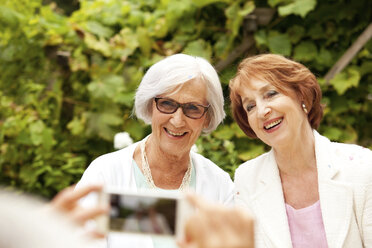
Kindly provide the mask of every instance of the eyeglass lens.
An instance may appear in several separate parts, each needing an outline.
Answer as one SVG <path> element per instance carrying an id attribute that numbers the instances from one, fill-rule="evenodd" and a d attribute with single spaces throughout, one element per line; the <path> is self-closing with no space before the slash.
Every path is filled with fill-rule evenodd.
<path id="1" fill-rule="evenodd" d="M 173 100 L 165 98 L 155 98 L 156 104 L 157 107 L 159 111 L 164 113 L 171 114 L 177 111 L 178 108 L 181 107 L 183 111 L 183 112 L 187 117 L 197 119 L 197 118 L 201 118 L 204 114 L 206 110 L 206 107 L 197 104 L 191 103 L 189 103 L 181 104 Z"/>

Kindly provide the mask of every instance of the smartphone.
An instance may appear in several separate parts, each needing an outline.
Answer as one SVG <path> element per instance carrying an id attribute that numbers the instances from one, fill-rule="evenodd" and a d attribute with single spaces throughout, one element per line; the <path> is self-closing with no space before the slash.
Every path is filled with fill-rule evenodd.
<path id="1" fill-rule="evenodd" d="M 98 230 L 104 233 L 111 232 L 120 232 L 147 235 L 155 235 L 175 237 L 182 239 L 185 223 L 193 212 L 193 207 L 190 205 L 182 194 L 173 194 L 154 191 L 143 191 L 137 192 L 113 190 L 108 190 L 101 193 L 99 201 L 102 204 L 109 205 L 110 209 L 109 214 L 98 219 Z"/>

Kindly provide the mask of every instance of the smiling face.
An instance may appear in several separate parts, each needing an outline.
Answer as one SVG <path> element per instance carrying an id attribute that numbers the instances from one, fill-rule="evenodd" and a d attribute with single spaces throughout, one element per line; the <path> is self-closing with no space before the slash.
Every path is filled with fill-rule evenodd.
<path id="1" fill-rule="evenodd" d="M 306 115 L 302 109 L 299 101 L 294 94 L 288 93 L 285 94 L 269 83 L 259 80 L 251 80 L 249 84 L 241 85 L 240 92 L 242 103 L 247 115 L 248 123 L 259 139 L 271 147 L 276 148 L 290 143 L 295 137 L 300 138 L 304 129 L 308 127 L 309 123 Z"/>
<path id="2" fill-rule="evenodd" d="M 183 156 L 189 153 L 191 148 L 195 143 L 204 128 L 208 127 L 208 122 L 207 113 L 203 115 L 200 119 L 192 119 L 184 115 L 181 108 L 178 108 L 176 112 L 171 114 L 165 114 L 160 112 L 156 107 L 155 101 L 153 101 L 152 110 L 152 133 L 151 142 L 153 147 L 157 147 L 160 151 L 162 153 L 179 156 Z M 169 98 L 179 103 L 196 103 L 205 106 L 209 105 L 206 99 L 207 93 L 206 85 L 198 80 L 192 80 L 180 86 L 182 87 L 174 93 L 173 92 L 160 95 L 159 97 Z"/>

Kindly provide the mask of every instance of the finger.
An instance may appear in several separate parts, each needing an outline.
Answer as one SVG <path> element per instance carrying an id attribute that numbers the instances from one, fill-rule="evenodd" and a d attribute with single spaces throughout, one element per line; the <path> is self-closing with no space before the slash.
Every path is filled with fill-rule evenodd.
<path id="1" fill-rule="evenodd" d="M 73 220 L 80 224 L 84 224 L 87 220 L 93 219 L 101 215 L 108 213 L 108 207 L 96 207 L 98 208 L 84 209 L 79 209 L 75 211 L 72 215 Z"/>
<path id="2" fill-rule="evenodd" d="M 202 210 L 210 209 L 210 203 L 209 205 L 206 201 L 199 197 L 194 194 L 188 193 L 186 196 L 187 199 L 190 204 L 197 209 Z"/>
<path id="3" fill-rule="evenodd" d="M 67 200 L 69 195 L 73 194 L 73 190 L 74 190 L 73 186 L 71 186 L 66 188 L 61 191 L 55 196 L 51 202 L 51 205 L 61 210 L 66 210 L 64 209 L 69 207 L 67 206 L 71 203 Z"/>
<path id="4" fill-rule="evenodd" d="M 182 241 L 177 241 L 177 246 L 180 248 L 198 248 L 198 245 L 196 243 L 192 242 L 186 243 L 188 242 Z"/>
<path id="5" fill-rule="evenodd" d="M 74 190 L 74 189 L 73 185 L 69 187 L 60 192 L 52 201 L 52 205 L 63 211 L 69 211 L 75 207 L 78 201 L 78 200 L 92 192 L 102 190 L 103 186 L 101 185 L 90 185 Z"/>
<path id="6" fill-rule="evenodd" d="M 96 239 L 100 239 L 105 238 L 105 234 L 95 231 L 91 231 L 89 232 L 88 233 L 88 234 L 91 238 Z"/>
<path id="7" fill-rule="evenodd" d="M 97 192 L 102 190 L 103 186 L 104 185 L 97 184 L 93 184 L 91 185 L 90 185 L 75 189 L 73 193 L 74 194 L 69 195 L 69 199 L 71 202 L 75 202 L 79 200 L 85 196 L 92 192 Z"/>

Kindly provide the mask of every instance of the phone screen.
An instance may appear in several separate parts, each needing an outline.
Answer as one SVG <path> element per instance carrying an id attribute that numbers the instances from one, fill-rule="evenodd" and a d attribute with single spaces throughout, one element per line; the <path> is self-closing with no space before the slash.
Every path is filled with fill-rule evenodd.
<path id="1" fill-rule="evenodd" d="M 163 198 L 147 196 L 126 195 L 114 194 L 110 194 L 110 203 L 111 207 L 109 221 L 109 228 L 111 231 L 140 233 L 146 234 L 169 235 L 175 235 L 177 199 Z"/>

